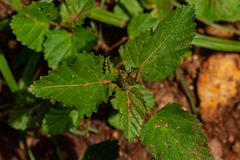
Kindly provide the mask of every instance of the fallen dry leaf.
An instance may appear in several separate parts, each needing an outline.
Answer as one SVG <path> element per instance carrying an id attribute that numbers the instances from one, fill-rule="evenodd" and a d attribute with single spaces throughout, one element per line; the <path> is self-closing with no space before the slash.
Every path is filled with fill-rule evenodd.
<path id="1" fill-rule="evenodd" d="M 229 54 L 231 53 L 226 54 L 216 53 L 218 54 L 211 55 L 208 59 L 203 65 L 203 71 L 198 75 L 197 86 L 197 92 L 200 102 L 200 116 L 204 122 L 209 122 L 213 120 L 222 113 L 228 102 L 231 99 L 237 95 L 237 81 L 240 80 L 240 72 L 238 68 L 239 62 L 240 64 L 240 59 L 238 54 Z"/>

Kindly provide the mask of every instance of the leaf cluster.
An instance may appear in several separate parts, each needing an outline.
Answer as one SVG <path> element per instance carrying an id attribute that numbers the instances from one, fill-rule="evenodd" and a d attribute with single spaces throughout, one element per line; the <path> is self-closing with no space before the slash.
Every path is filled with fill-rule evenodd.
<path id="1" fill-rule="evenodd" d="M 82 27 L 84 20 L 89 13 L 90 9 L 94 7 L 93 2 L 94 0 L 71 0 L 64 2 L 58 7 L 54 7 L 54 3 L 40 2 L 32 2 L 30 6 L 25 7 L 14 16 L 10 24 L 14 34 L 17 36 L 17 40 L 21 42 L 29 48 L 39 52 L 44 51 L 44 57 L 48 62 L 49 67 L 56 67 L 60 65 L 64 61 L 69 63 L 73 63 L 76 59 L 76 54 L 80 52 L 86 51 L 90 51 L 97 43 L 97 37 L 88 29 Z"/>
<path id="2" fill-rule="evenodd" d="M 66 106 L 75 106 L 79 115 L 89 115 L 93 112 L 97 112 L 100 103 L 109 101 L 109 97 L 115 97 L 115 109 L 119 110 L 120 115 L 119 120 L 122 124 L 125 137 L 131 142 L 140 136 L 142 143 L 146 144 L 155 157 L 161 156 L 164 160 L 173 156 L 178 156 L 178 159 L 212 159 L 209 155 L 209 149 L 205 143 L 206 138 L 199 126 L 200 125 L 195 116 L 181 109 L 181 105 L 176 103 L 169 104 L 150 117 L 147 123 L 143 124 L 146 114 L 150 109 L 147 104 L 141 91 L 137 86 L 141 84 L 141 80 L 157 82 L 170 75 L 175 69 L 180 59 L 179 58 L 190 47 L 190 43 L 195 34 L 193 31 L 195 24 L 193 21 L 195 16 L 193 6 L 188 5 L 175 10 L 159 23 L 155 29 L 148 29 L 133 38 L 120 48 L 121 54 L 127 61 L 126 65 L 128 70 L 117 69 L 112 66 L 109 58 L 105 58 L 101 55 L 97 56 L 92 53 L 83 52 L 83 53 L 76 55 L 77 61 L 72 65 L 64 64 L 55 70 L 49 72 L 48 76 L 42 77 L 29 88 L 29 91 L 38 97 L 47 98 L 56 101 L 62 102 Z M 69 109 L 62 109 L 70 114 L 76 115 L 75 111 Z M 46 124 L 52 124 L 51 118 L 46 117 Z M 72 18 L 69 14 L 66 25 L 70 23 Z M 63 110 L 59 109 L 59 116 Z M 185 139 L 187 135 L 191 139 Z M 72 119 L 72 123 L 77 122 Z M 66 124 L 70 121 L 66 119 Z M 72 24 L 71 27 L 76 27 Z"/>

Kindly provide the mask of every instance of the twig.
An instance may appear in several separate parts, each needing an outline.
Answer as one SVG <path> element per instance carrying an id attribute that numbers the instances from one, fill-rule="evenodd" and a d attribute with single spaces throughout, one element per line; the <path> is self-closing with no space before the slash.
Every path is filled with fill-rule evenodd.
<path id="1" fill-rule="evenodd" d="M 123 65 L 128 61 L 124 60 L 126 61 L 121 61 L 114 67 L 117 69 L 121 66 Z"/>
<path id="2" fill-rule="evenodd" d="M 60 28 L 62 28 L 60 27 L 62 26 L 57 23 L 53 21 L 50 21 L 49 24 L 56 26 Z"/>
<path id="3" fill-rule="evenodd" d="M 122 39 L 114 44 L 107 50 L 106 55 L 108 55 L 108 53 L 123 43 L 129 39 L 127 38 L 129 37 L 126 36 L 122 37 Z"/>

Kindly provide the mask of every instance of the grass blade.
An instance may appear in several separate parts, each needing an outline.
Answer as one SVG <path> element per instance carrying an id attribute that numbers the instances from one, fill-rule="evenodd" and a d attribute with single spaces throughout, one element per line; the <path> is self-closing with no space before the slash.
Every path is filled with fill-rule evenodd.
<path id="1" fill-rule="evenodd" d="M 197 34 L 194 38 L 192 42 L 192 45 L 194 45 L 210 49 L 225 51 L 235 52 L 239 52 L 240 50 L 240 42 L 237 41 L 224 39 L 211 37 L 209 36 Z"/>
<path id="2" fill-rule="evenodd" d="M 18 86 L 13 75 L 7 62 L 3 54 L 1 48 L 0 51 L 0 70 L 3 76 L 11 91 L 13 93 L 19 90 Z"/>
<path id="3" fill-rule="evenodd" d="M 116 14 L 112 12 L 107 11 L 102 9 L 92 8 L 91 10 L 91 14 L 87 16 L 89 18 L 105 23 L 118 27 L 122 28 L 126 26 L 128 20 L 129 20 L 128 18 L 121 15 Z"/>

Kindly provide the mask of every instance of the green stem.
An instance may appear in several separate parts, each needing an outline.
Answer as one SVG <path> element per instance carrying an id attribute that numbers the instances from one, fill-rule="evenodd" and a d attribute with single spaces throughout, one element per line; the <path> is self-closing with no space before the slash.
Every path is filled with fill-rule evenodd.
<path id="1" fill-rule="evenodd" d="M 190 102 L 192 111 L 195 115 L 197 114 L 196 109 L 195 103 L 191 92 L 186 82 L 186 80 L 182 74 L 179 68 L 176 69 L 177 73 L 177 74 L 179 78 L 186 93 Z"/>
<path id="2" fill-rule="evenodd" d="M 35 157 L 34 157 L 32 152 L 28 146 L 27 147 L 26 139 L 26 135 L 25 131 L 23 131 L 19 130 L 18 133 L 19 131 L 19 135 L 22 141 L 27 152 L 29 156 L 30 160 L 35 160 Z"/>
<path id="3" fill-rule="evenodd" d="M 90 127 L 89 126 L 88 131 L 93 133 L 98 134 L 100 133 L 99 130 L 98 130 L 94 128 Z M 83 125 L 84 128 L 86 128 L 86 125 Z"/>
<path id="4" fill-rule="evenodd" d="M 12 93 L 17 92 L 19 89 L 14 77 L 6 60 L 3 54 L 1 48 L 0 51 L 0 70 L 4 78 L 10 89 Z"/>
<path id="5" fill-rule="evenodd" d="M 220 25 L 216 23 L 211 22 L 205 19 L 198 16 L 196 16 L 196 19 L 206 24 L 215 28 L 216 28 L 227 31 L 232 33 L 239 34 L 240 34 L 240 30 L 228 28 L 224 26 Z"/>
<path id="6" fill-rule="evenodd" d="M 91 117 L 92 114 L 91 113 L 88 117 L 85 130 L 85 134 L 84 137 L 87 145 L 89 146 L 90 145 L 88 141 L 89 132 L 89 128 Z"/>
<path id="7" fill-rule="evenodd" d="M 212 37 L 199 34 L 197 34 L 193 39 L 192 44 L 198 46 L 211 49 L 224 51 L 233 52 L 239 52 L 240 50 L 240 43 L 239 41 L 229 40 L 225 39 L 217 38 Z"/>
<path id="8" fill-rule="evenodd" d="M 103 9 L 105 2 L 105 0 L 101 0 L 100 8 Z"/>
<path id="9" fill-rule="evenodd" d="M 14 7 L 16 11 L 18 11 L 22 10 L 22 5 L 20 0 L 12 0 L 13 4 Z"/>
<path id="10" fill-rule="evenodd" d="M 51 135 L 47 135 L 48 138 L 55 144 L 56 148 L 56 153 L 57 155 L 59 160 L 64 160 L 64 159 L 62 155 L 61 150 L 57 142 Z"/>
<path id="11" fill-rule="evenodd" d="M 129 18 L 127 17 L 122 16 L 105 10 L 96 8 L 92 8 L 90 13 L 87 17 L 98 21 L 112 25 L 118 27 L 122 28 L 126 26 L 128 21 L 129 21 Z"/>

